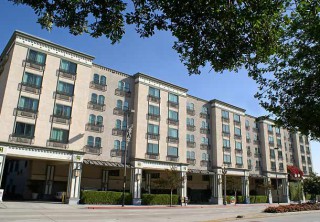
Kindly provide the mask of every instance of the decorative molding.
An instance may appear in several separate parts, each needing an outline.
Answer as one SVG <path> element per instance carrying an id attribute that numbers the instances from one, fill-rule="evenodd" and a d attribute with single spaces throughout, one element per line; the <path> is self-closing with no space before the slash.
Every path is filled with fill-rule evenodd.
<path id="1" fill-rule="evenodd" d="M 232 108 L 228 106 L 216 103 L 213 103 L 212 106 L 214 109 L 215 107 L 218 108 L 228 111 L 229 111 L 233 113 L 235 113 L 241 115 L 245 115 L 245 112 L 240 111 L 236 109 Z"/>
<path id="2" fill-rule="evenodd" d="M 128 74 L 112 69 L 107 67 L 104 67 L 104 66 L 93 63 L 93 67 L 101 69 L 105 71 L 109 71 L 108 72 L 116 74 L 122 76 L 132 78 L 132 76 Z"/>
<path id="3" fill-rule="evenodd" d="M 146 169 L 160 169 L 164 170 L 167 169 L 171 169 L 171 167 L 176 167 L 178 171 L 187 172 L 188 170 L 188 168 L 186 164 L 176 163 L 172 163 L 156 161 L 141 160 L 137 160 L 132 162 L 132 165 L 137 168 Z"/>

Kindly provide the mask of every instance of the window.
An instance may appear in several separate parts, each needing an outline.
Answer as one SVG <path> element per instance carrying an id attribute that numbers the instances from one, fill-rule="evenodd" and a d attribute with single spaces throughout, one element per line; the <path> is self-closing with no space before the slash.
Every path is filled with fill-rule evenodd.
<path id="1" fill-rule="evenodd" d="M 260 149 L 257 147 L 255 147 L 255 154 L 260 154 Z"/>
<path id="2" fill-rule="evenodd" d="M 235 122 L 240 122 L 240 115 L 236 114 L 235 113 L 233 117 Z"/>
<path id="3" fill-rule="evenodd" d="M 235 149 L 238 150 L 242 150 L 242 143 L 241 142 L 237 142 L 236 140 L 235 145 Z"/>
<path id="4" fill-rule="evenodd" d="M 56 104 L 54 108 L 54 115 L 64 117 L 70 118 L 71 116 L 71 107 L 69 106 L 58 104 Z"/>
<path id="5" fill-rule="evenodd" d="M 209 143 L 209 139 L 206 137 L 202 137 L 201 139 L 201 143 L 204 144 L 208 145 Z"/>
<path id="6" fill-rule="evenodd" d="M 152 87 L 149 87 L 149 95 L 156 98 L 160 98 L 160 90 Z"/>
<path id="7" fill-rule="evenodd" d="M 277 138 L 277 145 L 281 146 L 281 139 L 279 138 Z"/>
<path id="8" fill-rule="evenodd" d="M 98 94 L 92 93 L 91 96 L 91 103 L 93 103 L 97 104 L 97 97 L 98 99 L 97 95 Z"/>
<path id="9" fill-rule="evenodd" d="M 157 135 L 159 134 L 159 126 L 157 125 L 152 124 L 148 124 L 148 134 L 152 134 Z"/>
<path id="10" fill-rule="evenodd" d="M 119 81 L 118 84 L 118 89 L 122 91 L 129 92 L 130 92 L 130 84 L 126 82 L 122 81 Z"/>
<path id="11" fill-rule="evenodd" d="M 208 122 L 204 121 L 202 121 L 201 128 L 205 129 L 209 129 L 209 125 Z"/>
<path id="12" fill-rule="evenodd" d="M 95 147 L 97 148 L 101 148 L 101 138 L 100 137 L 96 137 L 95 140 Z"/>
<path id="13" fill-rule="evenodd" d="M 187 175 L 187 181 L 192 181 L 192 175 Z"/>
<path id="14" fill-rule="evenodd" d="M 275 158 L 275 152 L 272 148 L 270 151 L 270 158 Z"/>
<path id="15" fill-rule="evenodd" d="M 187 110 L 194 110 L 194 104 L 192 103 L 187 103 Z"/>
<path id="16" fill-rule="evenodd" d="M 168 115 L 169 113 L 169 119 L 172 120 L 178 121 L 178 112 L 170 110 L 169 111 Z"/>
<path id="17" fill-rule="evenodd" d="M 271 169 L 276 170 L 276 163 L 272 161 L 271 164 Z"/>
<path id="18" fill-rule="evenodd" d="M 224 110 L 222 110 L 222 118 L 225 119 L 229 119 L 229 112 Z"/>
<path id="19" fill-rule="evenodd" d="M 282 151 L 278 151 L 278 156 L 279 160 L 281 158 L 283 158 L 283 156 Z"/>
<path id="20" fill-rule="evenodd" d="M 18 103 L 18 107 L 19 109 L 28 110 L 34 111 L 34 112 L 38 110 L 38 101 L 39 100 L 30 98 L 22 96 L 21 96 Z"/>
<path id="21" fill-rule="evenodd" d="M 129 103 L 126 101 L 124 101 L 123 108 L 124 111 L 128 111 L 129 109 Z"/>
<path id="22" fill-rule="evenodd" d="M 99 95 L 99 97 L 97 98 L 99 98 L 98 102 L 100 105 L 104 105 L 105 97 L 103 95 Z"/>
<path id="23" fill-rule="evenodd" d="M 28 55 L 28 59 L 26 59 L 30 62 L 36 63 L 37 64 L 44 65 L 46 61 L 46 54 L 32 50 L 30 48 Z"/>
<path id="24" fill-rule="evenodd" d="M 96 125 L 102 126 L 103 124 L 103 117 L 101 116 L 97 116 L 97 120 Z"/>
<path id="25" fill-rule="evenodd" d="M 169 102 L 170 102 L 178 104 L 179 103 L 178 98 L 178 96 L 173 94 L 169 93 Z"/>
<path id="26" fill-rule="evenodd" d="M 15 135 L 19 136 L 32 137 L 34 136 L 34 131 L 35 127 L 34 125 L 20 122 L 16 122 L 15 131 Z"/>
<path id="27" fill-rule="evenodd" d="M 94 74 L 93 82 L 97 84 L 99 84 L 100 78 L 101 77 L 97 74 Z"/>
<path id="28" fill-rule="evenodd" d="M 206 153 L 202 153 L 202 160 L 205 161 L 209 161 L 209 154 Z"/>
<path id="29" fill-rule="evenodd" d="M 243 165 L 243 158 L 240 156 L 236 156 L 236 164 L 239 165 Z"/>
<path id="30" fill-rule="evenodd" d="M 89 123 L 91 124 L 95 124 L 96 120 L 96 116 L 94 114 L 90 114 L 89 117 Z"/>
<path id="31" fill-rule="evenodd" d="M 267 125 L 268 129 L 269 132 L 273 132 L 273 126 L 269 124 Z"/>
<path id="32" fill-rule="evenodd" d="M 121 120 L 117 119 L 116 121 L 115 128 L 117 129 L 121 129 L 121 122 L 122 124 Z"/>
<path id="33" fill-rule="evenodd" d="M 248 166 L 251 167 L 252 165 L 252 161 L 253 160 L 249 159 L 247 161 Z"/>
<path id="34" fill-rule="evenodd" d="M 106 85 L 107 84 L 106 81 L 106 77 L 102 75 L 101 77 L 100 75 L 100 85 Z"/>
<path id="35" fill-rule="evenodd" d="M 254 141 L 258 141 L 259 139 L 257 134 L 254 134 Z"/>
<path id="36" fill-rule="evenodd" d="M 250 140 L 250 132 L 246 132 L 246 139 L 249 140 Z"/>
<path id="37" fill-rule="evenodd" d="M 123 102 L 121 101 L 123 100 L 117 100 L 117 107 L 118 109 L 122 109 Z"/>
<path id="38" fill-rule="evenodd" d="M 229 125 L 224 124 L 223 123 L 222 128 L 223 133 L 227 133 L 228 135 L 230 133 L 230 129 Z"/>
<path id="39" fill-rule="evenodd" d="M 209 175 L 202 175 L 202 181 L 209 181 L 210 179 Z"/>
<path id="40" fill-rule="evenodd" d="M 191 159 L 194 160 L 195 158 L 195 152 L 193 151 L 187 151 L 187 159 Z"/>
<path id="41" fill-rule="evenodd" d="M 34 86 L 32 87 L 40 88 L 41 86 L 42 80 L 42 76 L 40 76 L 26 72 L 25 72 L 23 76 L 22 83 L 25 85 Z"/>
<path id="42" fill-rule="evenodd" d="M 119 150 L 120 150 L 120 141 L 119 140 L 115 140 L 114 143 L 114 149 Z"/>
<path id="43" fill-rule="evenodd" d="M 64 72 L 69 73 L 75 75 L 77 70 L 77 64 L 66 60 L 61 60 L 60 69 L 61 70 Z"/>
<path id="44" fill-rule="evenodd" d="M 126 141 L 122 141 L 121 144 L 121 150 L 125 150 L 126 145 Z"/>
<path id="45" fill-rule="evenodd" d="M 122 125 L 122 130 L 128 129 L 127 128 L 127 121 L 125 120 L 123 120 Z"/>
<path id="46" fill-rule="evenodd" d="M 240 136 L 241 136 L 241 129 L 237 127 L 235 127 L 234 130 L 235 135 Z"/>
<path id="47" fill-rule="evenodd" d="M 178 148 L 177 147 L 173 147 L 169 146 L 167 151 L 167 155 L 170 156 L 174 157 L 178 157 Z"/>
<path id="48" fill-rule="evenodd" d="M 280 128 L 276 127 L 275 130 L 276 133 L 279 134 L 280 134 Z"/>
<path id="49" fill-rule="evenodd" d="M 231 155 L 228 154 L 224 154 L 224 163 L 229 164 L 231 163 Z"/>
<path id="50" fill-rule="evenodd" d="M 230 140 L 224 139 L 223 140 L 223 147 L 226 148 L 230 148 Z"/>
<path id="51" fill-rule="evenodd" d="M 245 122 L 245 126 L 248 127 L 250 126 L 249 120 L 246 120 Z"/>
<path id="52" fill-rule="evenodd" d="M 158 144 L 156 144 L 148 143 L 147 148 L 147 153 L 150 154 L 158 154 L 159 152 L 159 148 Z"/>
<path id="53" fill-rule="evenodd" d="M 87 142 L 87 146 L 93 147 L 94 145 L 94 137 L 92 136 L 88 136 Z"/>
<path id="54" fill-rule="evenodd" d="M 71 96 L 73 96 L 74 90 L 74 85 L 60 81 L 59 80 L 57 88 L 57 92 L 63 94 Z"/>
<path id="55" fill-rule="evenodd" d="M 69 132 L 70 131 L 61 129 L 53 128 L 51 132 L 51 135 L 50 140 L 51 140 L 63 143 L 68 143 Z"/>
<path id="56" fill-rule="evenodd" d="M 187 142 L 194 142 L 194 135 L 187 134 L 187 138 L 186 136 Z"/>
<path id="57" fill-rule="evenodd" d="M 194 119 L 192 118 L 187 118 L 187 125 L 190 126 L 194 126 Z"/>
<path id="58" fill-rule="evenodd" d="M 268 139 L 269 143 L 274 143 L 274 137 L 272 136 L 268 136 Z"/>
<path id="59" fill-rule="evenodd" d="M 149 104 L 148 110 L 148 114 L 158 116 L 160 115 L 160 108 L 156 106 L 150 105 Z"/>
<path id="60" fill-rule="evenodd" d="M 120 173 L 120 170 L 109 170 L 108 175 L 110 176 L 119 177 Z"/>
<path id="61" fill-rule="evenodd" d="M 178 138 L 178 130 L 173 128 L 169 128 L 168 132 L 168 136 L 172 138 Z"/>
<path id="62" fill-rule="evenodd" d="M 205 114 L 208 114 L 208 108 L 206 106 L 202 106 L 202 111 L 201 112 Z"/>
<path id="63" fill-rule="evenodd" d="M 260 166 L 260 161 L 258 160 L 256 160 L 256 167 L 259 168 Z"/>

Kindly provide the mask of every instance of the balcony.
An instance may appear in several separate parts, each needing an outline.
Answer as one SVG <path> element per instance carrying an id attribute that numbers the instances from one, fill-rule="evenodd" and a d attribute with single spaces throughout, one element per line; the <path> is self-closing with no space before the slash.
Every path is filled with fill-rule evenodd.
<path id="1" fill-rule="evenodd" d="M 179 103 L 174 102 L 170 101 L 167 102 L 167 103 L 169 107 L 171 107 L 177 109 L 179 108 Z"/>
<path id="2" fill-rule="evenodd" d="M 229 117 L 223 117 L 222 115 L 221 120 L 222 118 L 222 122 L 227 123 L 231 122 L 230 121 Z"/>
<path id="3" fill-rule="evenodd" d="M 146 133 L 146 135 L 147 139 L 154 140 L 159 140 L 160 138 L 160 134 Z"/>
<path id="4" fill-rule="evenodd" d="M 187 158 L 187 163 L 191 165 L 195 165 L 196 163 L 196 159 L 191 159 Z"/>
<path id="5" fill-rule="evenodd" d="M 201 160 L 200 162 L 200 166 L 203 167 L 209 167 L 210 165 L 210 161 L 205 160 Z"/>
<path id="6" fill-rule="evenodd" d="M 281 168 L 280 167 L 279 172 L 284 172 L 284 170 L 285 169 Z"/>
<path id="7" fill-rule="evenodd" d="M 210 133 L 210 129 L 206 128 L 200 128 L 200 133 L 203 134 L 209 134 Z"/>
<path id="8" fill-rule="evenodd" d="M 234 120 L 234 125 L 236 126 L 240 126 L 241 124 L 241 122 L 236 120 Z"/>
<path id="9" fill-rule="evenodd" d="M 34 136 L 32 136 L 21 134 L 14 134 L 16 133 L 12 134 L 9 137 L 9 141 L 12 142 L 23 143 L 28 144 L 32 144 L 33 142 Z"/>
<path id="10" fill-rule="evenodd" d="M 125 97 L 131 97 L 131 92 L 130 91 L 126 91 L 121 89 L 115 89 L 115 95 Z"/>
<path id="11" fill-rule="evenodd" d="M 113 114 L 116 115 L 123 116 L 126 112 L 126 111 L 120 108 L 117 108 L 117 107 L 113 109 Z"/>
<path id="12" fill-rule="evenodd" d="M 235 153 L 238 154 L 242 154 L 243 152 L 243 150 L 241 149 L 235 149 Z"/>
<path id="13" fill-rule="evenodd" d="M 167 138 L 167 142 L 172 143 L 177 143 L 178 145 L 179 141 L 179 138 L 175 137 L 172 137 L 168 136 Z"/>
<path id="14" fill-rule="evenodd" d="M 101 111 L 105 111 L 106 104 L 105 106 L 105 104 L 101 104 L 90 101 L 89 100 L 87 108 L 92 110 Z"/>
<path id="15" fill-rule="evenodd" d="M 64 148 L 64 149 L 68 148 L 68 142 L 66 141 L 60 141 L 52 140 L 48 140 L 47 142 L 47 146 L 49 147 L 60 148 Z"/>
<path id="16" fill-rule="evenodd" d="M 168 161 L 174 162 L 178 162 L 179 161 L 179 157 L 175 156 L 167 156 L 166 159 Z"/>
<path id="17" fill-rule="evenodd" d="M 251 142 L 251 139 L 247 138 L 246 137 L 246 142 L 249 143 Z"/>
<path id="18" fill-rule="evenodd" d="M 223 149 L 224 152 L 231 152 L 231 147 L 224 146 Z"/>
<path id="19" fill-rule="evenodd" d="M 100 133 L 102 133 L 104 130 L 104 125 L 100 124 L 91 123 L 87 123 L 85 129 L 87 131 L 95 132 Z"/>
<path id="20" fill-rule="evenodd" d="M 275 167 L 271 167 L 271 171 L 275 172 L 276 170 L 276 168 Z"/>
<path id="21" fill-rule="evenodd" d="M 276 136 L 279 137 L 281 137 L 281 133 L 277 132 L 276 131 Z"/>
<path id="22" fill-rule="evenodd" d="M 240 140 L 242 139 L 242 136 L 240 135 L 235 134 L 234 137 L 235 139 Z"/>
<path id="23" fill-rule="evenodd" d="M 222 136 L 225 137 L 230 137 L 230 132 L 225 132 L 227 131 L 223 132 L 222 131 Z"/>
<path id="24" fill-rule="evenodd" d="M 238 168 L 243 168 L 243 164 L 236 164 L 235 167 Z"/>
<path id="25" fill-rule="evenodd" d="M 84 148 L 84 152 L 91 154 L 93 154 L 100 155 L 101 153 L 102 148 L 101 147 L 97 147 L 86 145 Z"/>
<path id="26" fill-rule="evenodd" d="M 19 82 L 18 89 L 19 90 L 30 93 L 38 95 L 41 93 L 41 87 L 33 84 L 27 83 L 22 83 L 24 82 L 20 83 Z"/>
<path id="27" fill-rule="evenodd" d="M 188 109 L 187 107 L 187 114 L 193 116 L 195 115 L 195 110 L 193 109 Z"/>
<path id="28" fill-rule="evenodd" d="M 208 144 L 200 144 L 200 149 L 203 150 L 209 150 L 210 149 L 210 145 Z"/>
<path id="29" fill-rule="evenodd" d="M 65 92 L 57 91 L 55 93 L 55 98 L 60 100 L 69 101 L 67 102 L 72 102 L 73 97 L 74 96 Z"/>
<path id="30" fill-rule="evenodd" d="M 200 118 L 202 118 L 209 119 L 210 117 L 211 116 L 207 113 L 200 113 Z"/>
<path id="31" fill-rule="evenodd" d="M 33 69 L 40 71 L 44 71 L 45 67 L 45 64 L 44 63 L 40 63 L 36 61 L 31 59 L 26 59 L 28 60 L 24 60 L 24 64 L 25 66 L 30 68 Z"/>
<path id="32" fill-rule="evenodd" d="M 175 126 L 179 125 L 179 120 L 175 119 L 171 119 L 169 118 L 168 117 L 167 122 L 169 125 L 174 125 Z"/>
<path id="33" fill-rule="evenodd" d="M 146 153 L 145 156 L 146 159 L 159 160 L 160 158 L 160 157 L 159 153 Z"/>
<path id="34" fill-rule="evenodd" d="M 72 73 L 67 70 L 59 69 L 58 71 L 58 75 L 60 79 L 61 77 L 66 79 L 73 80 L 73 81 L 76 80 L 76 73 Z"/>
<path id="35" fill-rule="evenodd" d="M 159 122 L 160 120 L 160 115 L 152 114 L 147 114 L 147 116 L 146 116 L 148 120 L 156 121 Z"/>
<path id="36" fill-rule="evenodd" d="M 107 85 L 103 85 L 99 83 L 94 83 L 96 82 L 92 81 L 91 80 L 89 88 L 90 87 L 92 89 L 94 89 L 105 92 L 106 90 L 107 92 Z"/>
<path id="37" fill-rule="evenodd" d="M 252 165 L 248 165 L 248 169 L 251 170 L 252 169 Z"/>
<path id="38" fill-rule="evenodd" d="M 253 143 L 257 145 L 259 144 L 259 140 L 253 140 Z"/>
<path id="39" fill-rule="evenodd" d="M 110 156 L 113 157 L 120 157 L 124 156 L 125 152 L 125 150 L 117 149 L 112 149 L 110 152 Z"/>
<path id="40" fill-rule="evenodd" d="M 260 169 L 260 166 L 256 166 L 255 169 L 255 171 L 260 171 L 261 167 Z"/>
<path id="41" fill-rule="evenodd" d="M 252 152 L 248 151 L 247 152 L 247 156 L 250 157 L 252 156 Z"/>
<path id="42" fill-rule="evenodd" d="M 275 155 L 270 155 L 270 159 L 275 159 Z"/>
<path id="43" fill-rule="evenodd" d="M 160 97 L 157 97 L 152 95 L 148 95 L 147 99 L 148 99 L 149 102 L 151 102 L 159 104 L 161 100 Z"/>
<path id="44" fill-rule="evenodd" d="M 187 141 L 187 147 L 190 148 L 195 148 L 196 146 L 196 142 L 192 141 Z"/>
<path id="45" fill-rule="evenodd" d="M 247 125 L 245 126 L 246 130 L 250 130 L 250 126 Z"/>
<path id="46" fill-rule="evenodd" d="M 281 161 L 283 160 L 283 157 L 282 156 L 278 156 L 278 160 Z"/>
<path id="47" fill-rule="evenodd" d="M 272 146 L 274 146 L 274 142 L 273 141 L 269 141 L 269 145 Z"/>
<path id="48" fill-rule="evenodd" d="M 260 130 L 258 128 L 254 127 L 251 129 L 255 132 L 258 132 Z"/>
<path id="49" fill-rule="evenodd" d="M 28 118 L 35 119 L 37 117 L 37 113 L 39 113 L 35 110 L 22 107 L 19 107 L 14 109 L 14 114 L 15 116 L 19 116 Z"/>
<path id="50" fill-rule="evenodd" d="M 116 128 L 113 128 L 112 131 L 112 135 L 117 136 L 124 136 L 125 134 L 125 130 L 120 129 Z"/>
<path id="51" fill-rule="evenodd" d="M 261 157 L 261 153 L 256 153 L 255 152 L 254 157 L 257 158 Z"/>
<path id="52" fill-rule="evenodd" d="M 71 118 L 70 116 L 58 115 L 51 115 L 50 117 L 50 121 L 56 123 L 67 125 L 69 125 L 71 122 Z"/>
<path id="53" fill-rule="evenodd" d="M 187 130 L 190 131 L 195 131 L 196 130 L 196 126 L 192 125 L 187 125 Z"/>

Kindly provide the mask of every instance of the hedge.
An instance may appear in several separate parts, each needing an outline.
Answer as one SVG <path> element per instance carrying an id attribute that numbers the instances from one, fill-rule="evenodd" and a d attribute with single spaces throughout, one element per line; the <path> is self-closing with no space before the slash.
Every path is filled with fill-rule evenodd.
<path id="1" fill-rule="evenodd" d="M 269 213 L 281 213 L 290 212 L 305 211 L 316 210 L 320 210 L 320 204 L 313 203 L 304 203 L 302 204 L 298 204 L 282 205 L 275 207 L 269 207 L 264 210 L 264 212 Z"/>
<path id="2" fill-rule="evenodd" d="M 170 195 L 168 194 L 142 194 L 142 204 L 145 205 L 170 205 Z M 173 205 L 177 205 L 179 202 L 179 196 L 177 195 L 172 195 L 172 203 Z"/>
<path id="3" fill-rule="evenodd" d="M 267 203 L 268 197 L 266 196 L 255 196 L 256 198 L 255 197 L 255 202 L 253 203 Z"/>
<path id="4" fill-rule="evenodd" d="M 250 196 L 250 202 L 251 204 L 256 203 L 267 203 L 268 198 L 266 197 L 268 196 Z M 237 196 L 237 203 L 244 203 L 245 201 L 244 196 Z M 227 196 L 227 203 L 230 203 L 230 196 Z"/>
<path id="5" fill-rule="evenodd" d="M 122 192 L 102 191 L 81 191 L 80 198 L 80 203 L 85 204 L 111 204 L 109 205 L 121 204 L 122 202 Z M 125 204 L 132 204 L 132 195 L 129 193 L 125 193 Z"/>

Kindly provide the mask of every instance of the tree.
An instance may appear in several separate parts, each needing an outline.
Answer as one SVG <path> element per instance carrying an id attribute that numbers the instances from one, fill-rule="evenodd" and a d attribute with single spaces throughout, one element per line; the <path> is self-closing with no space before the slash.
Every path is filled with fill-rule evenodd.
<path id="1" fill-rule="evenodd" d="M 320 177 L 315 174 L 316 173 L 311 173 L 309 177 L 305 179 L 304 178 L 303 185 L 304 192 L 311 194 L 312 199 L 315 200 L 316 196 L 316 195 L 320 195 Z"/>
<path id="2" fill-rule="evenodd" d="M 170 191 L 170 206 L 172 206 L 172 198 L 173 190 L 177 189 L 182 187 L 182 184 L 185 179 L 184 177 L 181 177 L 180 172 L 176 170 L 176 168 L 175 167 L 171 167 L 171 169 L 166 169 L 162 175 L 159 179 L 155 181 L 155 184 L 159 187 L 163 189 L 169 189 Z"/>

